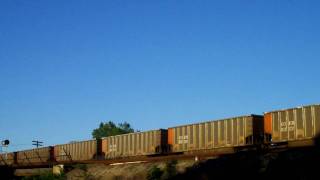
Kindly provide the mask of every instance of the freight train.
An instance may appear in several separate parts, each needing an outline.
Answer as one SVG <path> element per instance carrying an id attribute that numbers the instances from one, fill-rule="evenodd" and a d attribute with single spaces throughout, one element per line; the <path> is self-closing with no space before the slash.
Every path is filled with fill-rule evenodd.
<path id="1" fill-rule="evenodd" d="M 102 160 L 106 160 L 129 159 L 133 157 L 144 157 L 177 154 L 188 154 L 205 152 L 220 153 L 232 153 L 240 150 L 263 146 L 268 147 L 287 146 L 285 147 L 302 146 L 313 146 L 315 137 L 320 133 L 320 105 L 309 105 L 289 109 L 266 112 L 263 116 L 259 115 L 250 115 L 210 121 L 155 130 L 125 134 L 84 141 L 77 142 L 9 153 L 4 154 L 0 154 L 0 166 L 24 166 L 40 164 L 51 164 L 73 162 L 84 162 Z"/>

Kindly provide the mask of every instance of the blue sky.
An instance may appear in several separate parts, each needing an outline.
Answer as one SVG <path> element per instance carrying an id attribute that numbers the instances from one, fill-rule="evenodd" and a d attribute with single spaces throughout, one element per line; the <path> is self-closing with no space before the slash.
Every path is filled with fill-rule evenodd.
<path id="1" fill-rule="evenodd" d="M 208 120 L 254 113 L 261 114 L 266 111 L 320 102 L 319 68 L 320 64 L 320 20 L 319 1 L 282 0 L 262 1 L 245 0 L 231 1 L 175 1 L 171 0 L 151 1 L 45 1 L 1 0 L 0 5 L 0 139 L 9 138 L 12 142 L 11 150 L 31 148 L 31 140 L 41 140 L 50 145 L 91 138 L 91 132 L 102 121 L 112 120 L 117 123 L 127 121 L 136 129 L 143 130 L 155 129 Z"/>

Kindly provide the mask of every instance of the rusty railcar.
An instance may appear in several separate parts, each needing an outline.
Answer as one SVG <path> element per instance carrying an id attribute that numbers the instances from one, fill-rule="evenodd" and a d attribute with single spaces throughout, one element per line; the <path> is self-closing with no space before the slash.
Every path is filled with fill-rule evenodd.
<path id="1" fill-rule="evenodd" d="M 171 147 L 172 152 L 183 152 L 205 150 L 210 150 L 234 147 L 238 147 L 257 144 L 263 141 L 263 116 L 257 115 L 249 115 L 247 116 L 243 116 L 219 120 L 215 120 L 201 123 L 197 123 L 193 124 L 174 127 L 168 128 L 168 143 Z"/>
<path id="2" fill-rule="evenodd" d="M 15 153 L 11 152 L 10 153 L 6 153 L 0 154 L 0 165 L 3 166 L 9 166 L 14 164 L 15 162 Z"/>
<path id="3" fill-rule="evenodd" d="M 167 144 L 167 130 L 163 129 L 158 130 L 154 130 L 142 132 L 138 132 L 119 135 L 102 138 L 102 150 L 105 154 L 105 159 L 111 159 L 129 157 L 136 156 L 153 155 L 158 154 L 166 150 Z"/>
<path id="4" fill-rule="evenodd" d="M 97 140 L 95 139 L 91 139 L 93 140 L 82 141 L 72 142 L 68 144 L 64 144 L 56 145 L 54 147 L 54 155 L 57 162 L 79 161 L 85 161 L 92 160 L 97 158 L 98 146 Z"/>
<path id="5" fill-rule="evenodd" d="M 53 160 L 53 155 L 52 150 L 53 152 L 53 147 L 51 146 L 49 147 L 44 147 L 27 150 L 19 151 L 16 153 L 17 159 L 17 164 L 22 165 L 26 165 L 41 164 L 45 164 Z"/>
<path id="6" fill-rule="evenodd" d="M 306 106 L 274 111 L 265 113 L 264 116 L 265 132 L 271 137 L 267 140 L 272 143 L 279 143 L 283 142 L 293 146 L 313 145 L 314 138 L 319 136 L 320 130 L 320 105 L 310 105 Z"/>

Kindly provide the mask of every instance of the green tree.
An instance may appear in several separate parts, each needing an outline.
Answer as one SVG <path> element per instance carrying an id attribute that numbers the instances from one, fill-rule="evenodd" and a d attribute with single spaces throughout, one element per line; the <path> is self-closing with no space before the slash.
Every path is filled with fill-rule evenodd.
<path id="1" fill-rule="evenodd" d="M 105 123 L 101 122 L 99 126 L 99 128 L 93 130 L 92 134 L 93 138 L 97 138 L 112 136 L 116 135 L 129 133 L 134 132 L 134 130 L 129 123 L 125 122 L 124 123 L 120 123 L 117 125 L 113 122 L 111 121 L 109 121 Z"/>

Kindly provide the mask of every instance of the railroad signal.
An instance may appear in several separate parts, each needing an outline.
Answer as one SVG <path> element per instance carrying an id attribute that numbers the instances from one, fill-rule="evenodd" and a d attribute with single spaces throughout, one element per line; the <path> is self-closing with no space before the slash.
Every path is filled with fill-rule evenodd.
<path id="1" fill-rule="evenodd" d="M 44 142 L 38 141 L 31 141 L 34 143 L 31 145 L 35 145 L 38 149 L 39 146 L 43 146 L 42 143 Z"/>
<path id="2" fill-rule="evenodd" d="M 10 141 L 6 139 L 6 140 L 1 141 L 1 145 L 4 146 L 8 146 L 10 142 Z"/>

